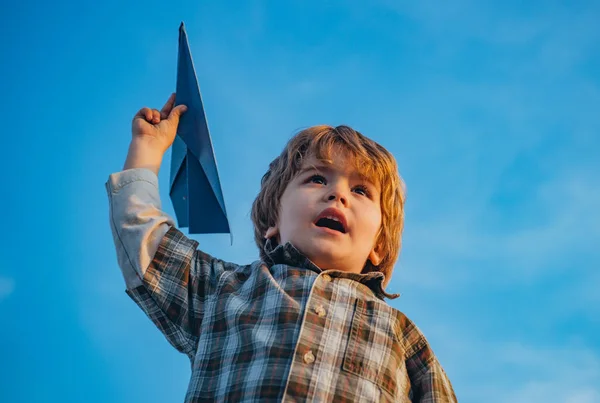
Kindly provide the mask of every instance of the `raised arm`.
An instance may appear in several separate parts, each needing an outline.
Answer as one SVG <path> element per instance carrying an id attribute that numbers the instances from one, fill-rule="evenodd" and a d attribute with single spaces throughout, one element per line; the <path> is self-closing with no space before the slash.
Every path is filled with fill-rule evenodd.
<path id="1" fill-rule="evenodd" d="M 182 104 L 174 109 L 175 94 L 172 94 L 160 112 L 156 109 L 142 108 L 135 115 L 132 122 L 132 137 L 123 171 L 111 175 L 106 185 L 109 198 L 110 222 L 117 252 L 117 258 L 125 279 L 128 290 L 140 285 L 145 272 L 158 248 L 159 243 L 170 227 L 174 225 L 173 219 L 162 211 L 158 188 L 158 174 L 164 153 L 174 141 L 180 116 L 187 109 Z"/>
<path id="2" fill-rule="evenodd" d="M 134 116 L 131 143 L 123 171 L 111 174 L 106 184 L 110 211 L 109 217 L 119 265 L 124 275 L 128 294 L 143 310 L 175 348 L 192 358 L 198 341 L 199 327 L 203 316 L 204 296 L 209 295 L 211 279 L 219 275 L 222 267 L 209 256 L 198 251 L 196 241 L 189 239 L 176 229 L 174 220 L 162 210 L 158 187 L 158 173 L 164 153 L 174 141 L 180 116 L 185 110 L 184 106 L 173 107 L 174 99 L 173 94 L 161 111 L 143 108 Z"/>

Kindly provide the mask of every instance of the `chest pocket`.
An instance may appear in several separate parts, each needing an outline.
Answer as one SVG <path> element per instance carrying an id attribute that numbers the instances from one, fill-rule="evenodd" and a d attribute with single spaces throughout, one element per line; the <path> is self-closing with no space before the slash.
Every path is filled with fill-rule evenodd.
<path id="1" fill-rule="evenodd" d="M 351 329 L 348 343 L 343 361 L 343 370 L 368 380 L 374 383 L 391 397 L 396 398 L 407 395 L 410 389 L 407 377 L 404 359 L 404 349 L 396 334 L 397 319 L 393 309 L 385 303 L 377 301 L 365 301 L 358 298 L 352 322 Z"/>

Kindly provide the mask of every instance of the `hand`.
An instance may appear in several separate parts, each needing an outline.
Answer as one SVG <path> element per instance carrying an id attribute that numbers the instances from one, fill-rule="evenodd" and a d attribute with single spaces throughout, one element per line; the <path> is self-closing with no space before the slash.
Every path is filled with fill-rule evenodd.
<path id="1" fill-rule="evenodd" d="M 132 126 L 132 142 L 144 142 L 163 154 L 172 144 L 175 138 L 180 117 L 188 108 L 184 105 L 179 105 L 174 108 L 175 98 L 174 92 L 163 107 L 160 112 L 156 109 L 152 109 L 145 107 L 138 111 L 133 119 Z"/>
<path id="2" fill-rule="evenodd" d="M 172 94 L 160 112 L 155 109 L 143 108 L 134 116 L 132 124 L 132 140 L 130 144 L 128 154 L 123 169 L 144 168 L 151 170 L 158 175 L 164 153 L 172 144 L 175 138 L 180 117 L 188 108 L 184 105 L 180 105 L 174 108 L 175 94 Z"/>

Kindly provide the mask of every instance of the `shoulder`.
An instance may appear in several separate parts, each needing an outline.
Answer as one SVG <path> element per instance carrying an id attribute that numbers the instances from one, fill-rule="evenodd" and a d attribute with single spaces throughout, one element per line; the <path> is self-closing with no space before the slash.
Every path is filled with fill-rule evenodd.
<path id="1" fill-rule="evenodd" d="M 213 266 L 214 270 L 220 273 L 217 280 L 222 283 L 230 283 L 228 284 L 237 283 L 246 283 L 260 275 L 264 268 L 264 263 L 257 261 L 247 264 L 239 264 L 217 258 L 204 254 L 203 260 L 210 262 L 210 265 Z"/>
<path id="2" fill-rule="evenodd" d="M 388 307 L 391 312 L 391 316 L 394 323 L 394 332 L 398 341 L 402 346 L 407 356 L 410 356 L 428 346 L 428 342 L 423 333 L 416 324 L 401 311 L 384 303 Z"/>

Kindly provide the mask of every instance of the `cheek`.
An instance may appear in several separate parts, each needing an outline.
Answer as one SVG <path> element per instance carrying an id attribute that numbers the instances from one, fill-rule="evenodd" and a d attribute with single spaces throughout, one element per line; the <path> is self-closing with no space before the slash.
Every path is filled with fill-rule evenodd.
<path id="1" fill-rule="evenodd" d="M 371 208 L 368 213 L 363 215 L 365 228 L 365 233 L 371 238 L 375 238 L 379 232 L 382 224 L 382 216 L 379 208 Z"/>
<path id="2" fill-rule="evenodd" d="M 284 194 L 281 200 L 281 202 L 278 226 L 282 236 L 287 238 L 290 232 L 294 232 L 302 216 L 303 211 L 300 207 L 302 206 L 302 202 L 297 194 Z"/>

